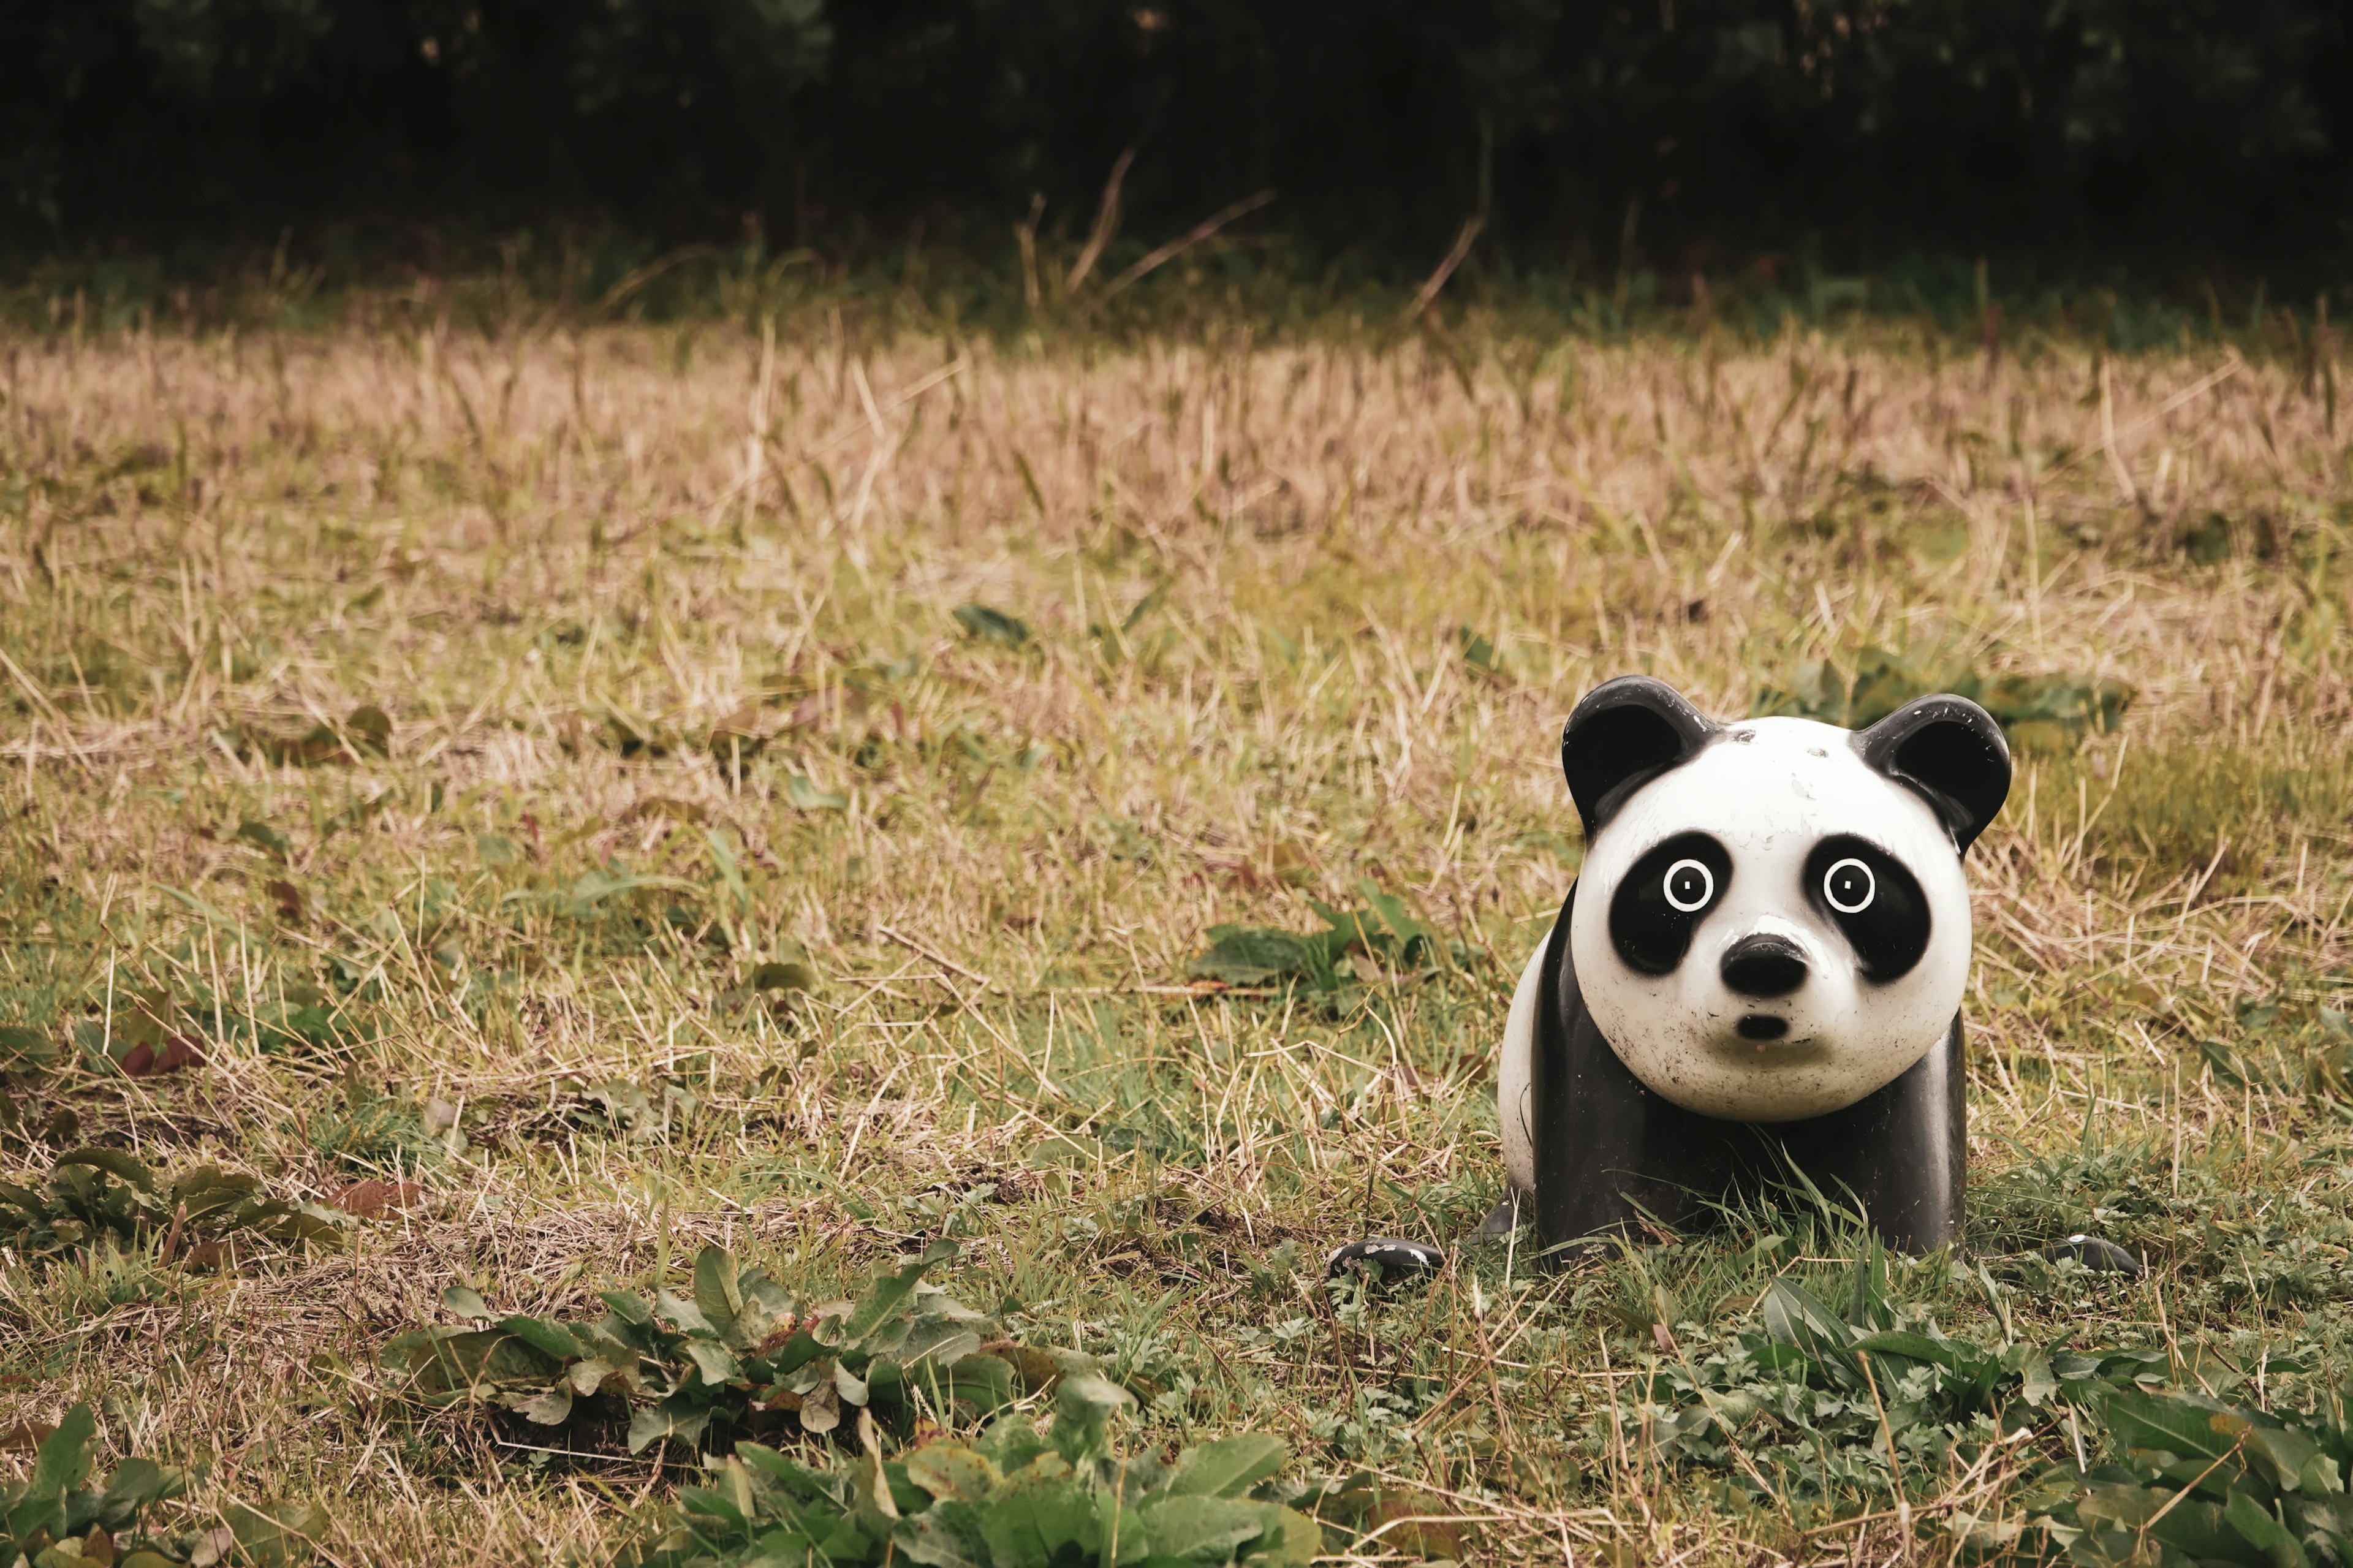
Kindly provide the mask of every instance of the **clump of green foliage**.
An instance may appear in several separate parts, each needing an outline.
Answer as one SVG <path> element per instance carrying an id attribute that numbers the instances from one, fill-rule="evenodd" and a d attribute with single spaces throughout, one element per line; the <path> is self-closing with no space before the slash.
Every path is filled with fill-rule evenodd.
<path id="1" fill-rule="evenodd" d="M 1940 664 L 1873 647 L 1860 651 L 1848 676 L 1824 659 L 1801 663 L 1787 686 L 1767 685 L 1760 689 L 1753 706 L 1757 715 L 1793 715 L 1852 728 L 1866 727 L 1921 696 L 1948 692 L 1978 702 L 2000 723 L 2014 747 L 2042 755 L 2071 753 L 2087 735 L 2115 733 L 2136 693 L 2126 682 L 2058 673 L 1981 675 L 1967 663 Z"/>
<path id="2" fill-rule="evenodd" d="M 0 1237 L 22 1258 L 76 1256 L 92 1247 L 110 1247 L 121 1250 L 157 1245 L 166 1255 L 201 1264 L 229 1258 L 240 1242 L 301 1246 L 339 1246 L 350 1224 L 349 1216 L 304 1200 L 268 1197 L 256 1176 L 205 1165 L 168 1182 L 147 1163 L 122 1150 L 78 1148 L 58 1156 L 43 1188 L 0 1180 Z"/>
<path id="3" fill-rule="evenodd" d="M 1054 1568 L 1081 1563 L 1149 1568 L 1241 1563 L 1303 1568 L 1324 1549 L 1321 1526 L 1287 1504 L 1274 1477 L 1289 1458 L 1282 1442 L 1250 1433 L 1185 1448 L 1171 1462 L 1152 1452 L 1123 1459 L 1113 1452 L 1108 1422 L 1133 1396 L 1098 1374 L 1074 1372 L 1060 1380 L 1054 1417 L 1043 1432 L 1026 1412 L 1006 1413 L 969 1443 L 936 1439 L 887 1460 L 861 1419 L 862 1451 L 848 1462 L 816 1469 L 760 1444 L 745 1444 L 712 1468 L 712 1485 L 682 1490 L 676 1509 L 650 1538 L 622 1554 L 625 1568 L 728 1568 L 820 1559 L 843 1568 L 899 1559 L 939 1568 Z"/>
<path id="4" fill-rule="evenodd" d="M 762 1270 L 744 1270 L 727 1249 L 710 1246 L 697 1257 L 691 1300 L 658 1289 L 651 1298 L 616 1288 L 600 1293 L 607 1312 L 598 1321 L 565 1323 L 521 1315 L 497 1316 L 470 1288 L 454 1287 L 443 1303 L 470 1325 L 414 1330 L 389 1342 L 384 1355 L 406 1394 L 428 1405 L 490 1405 L 548 1427 L 565 1426 L 586 1400 L 616 1400 L 629 1412 L 628 1449 L 634 1454 L 662 1439 L 708 1447 L 793 1426 L 814 1436 L 831 1433 L 848 1417 L 876 1410 L 903 1426 L 919 1402 L 944 1415 L 960 1405 L 991 1412 L 1013 1399 L 1016 1367 L 995 1351 L 1010 1348 L 998 1323 L 924 1282 L 923 1274 L 956 1255 L 955 1244 L 941 1240 L 897 1269 L 879 1275 L 858 1300 L 801 1304 Z"/>
<path id="5" fill-rule="evenodd" d="M 1188 964 L 1187 976 L 1238 986 L 1303 983 L 1319 991 L 1335 992 L 1355 976 L 1349 955 L 1361 954 L 1382 967 L 1411 971 L 1463 961 L 1460 944 L 1450 944 L 1412 914 L 1402 900 L 1362 879 L 1356 889 L 1366 903 L 1360 909 L 1342 910 L 1311 898 L 1309 902 L 1326 928 L 1308 935 L 1275 928 L 1232 924 L 1214 925 L 1206 931 L 1214 945 Z"/>
<path id="6" fill-rule="evenodd" d="M 1901 1495 L 1948 1472 L 1957 1449 L 1978 1451 L 2020 1428 L 2042 1426 L 2064 1402 L 2091 1403 L 2111 1388 L 2164 1380 L 2168 1360 L 2157 1351 L 2075 1352 L 2007 1337 L 1989 1349 L 1943 1333 L 1931 1316 L 1893 1298 L 1883 1284 L 1883 1256 L 1873 1246 L 1855 1263 L 1849 1302 L 1841 1312 L 1784 1274 L 1772 1279 L 1757 1303 L 1758 1329 L 1722 1334 L 1713 1347 L 1684 1348 L 1633 1386 L 1634 1413 L 1667 1458 L 1721 1470 L 1753 1499 L 1778 1503 L 1828 1500 L 1847 1489 Z M 1678 1315 L 1671 1300 L 1657 1308 L 1662 1323 Z"/>
<path id="7" fill-rule="evenodd" d="M 1628 1386 L 1607 1423 L 1643 1436 L 1651 1456 L 1671 1467 L 1716 1475 L 1725 1498 L 1779 1510 L 1801 1524 L 1858 1494 L 1926 1502 L 1998 1462 L 2019 1466 L 2007 1509 L 1957 1510 L 1951 1527 L 1966 1550 L 2063 1559 L 2084 1568 L 2179 1568 L 2225 1563 L 2249 1568 L 2341 1568 L 2353 1563 L 2353 1427 L 2347 1421 L 2348 1387 L 2332 1388 L 2306 1413 L 2231 1402 L 2256 1366 L 2278 1379 L 2310 1372 L 2306 1360 L 2263 1347 L 2238 1356 L 2209 1346 L 2084 1349 L 2017 1336 L 2001 1289 L 1984 1263 L 1930 1265 L 1957 1279 L 1975 1277 L 2002 1329 L 1998 1343 L 1982 1344 L 1945 1334 L 1925 1309 L 1896 1299 L 1885 1283 L 1885 1259 L 1874 1245 L 1857 1258 L 1842 1310 L 1781 1273 L 1768 1282 L 1746 1326 L 1715 1333 L 1683 1320 L 1680 1306 L 1630 1252 L 1636 1284 L 1649 1283 L 1650 1302 L 1623 1315 L 1653 1322 L 1661 1352 Z"/>
<path id="8" fill-rule="evenodd" d="M 25 1113 L 17 1099 L 42 1085 L 54 1066 L 58 1054 L 55 1043 L 44 1033 L 15 1026 L 0 1026 L 0 1132 L 21 1135 L 26 1131 Z"/>
<path id="9" fill-rule="evenodd" d="M 117 1563 L 123 1568 L 167 1568 L 188 1561 L 195 1546 L 192 1540 L 154 1533 L 145 1526 L 148 1510 L 185 1492 L 187 1477 L 141 1457 L 126 1459 L 106 1478 L 92 1478 L 95 1419 L 88 1404 L 76 1404 L 37 1447 L 31 1469 L 23 1480 L 0 1489 L 0 1562 L 45 1568 L 70 1568 L 76 1564 Z"/>
<path id="10" fill-rule="evenodd" d="M 2087 1470 L 2056 1466 L 2025 1499 L 2035 1511 L 2030 1526 L 2085 1568 L 2136 1563 L 2171 1568 L 2229 1563 L 2245 1568 L 2288 1568 L 2353 1563 L 2353 1498 L 2346 1487 L 2353 1449 L 2341 1389 L 2315 1412 L 2284 1414 L 2226 1403 L 2205 1394 L 2124 1388 L 2109 1392 L 2092 1405 L 2119 1458 Z"/>

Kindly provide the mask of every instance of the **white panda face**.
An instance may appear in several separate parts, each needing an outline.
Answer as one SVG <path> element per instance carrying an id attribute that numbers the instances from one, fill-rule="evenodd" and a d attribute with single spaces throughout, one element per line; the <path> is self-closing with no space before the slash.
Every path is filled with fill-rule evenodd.
<path id="1" fill-rule="evenodd" d="M 1613 804 L 1588 849 L 1568 933 L 1578 985 L 1596 1023 L 1631 1071 L 1654 1091 L 1695 1113 L 1738 1121 L 1778 1121 L 1817 1116 L 1852 1103 L 1900 1076 L 1940 1039 L 1960 1006 L 1971 945 L 1970 907 L 1953 831 L 1924 796 L 1863 760 L 1850 731 L 1809 721 L 1767 718 L 1733 724 Z"/>

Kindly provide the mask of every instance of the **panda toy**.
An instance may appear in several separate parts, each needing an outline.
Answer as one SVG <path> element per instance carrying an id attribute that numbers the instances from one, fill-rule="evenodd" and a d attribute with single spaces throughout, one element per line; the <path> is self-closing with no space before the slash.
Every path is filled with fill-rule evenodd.
<path id="1" fill-rule="evenodd" d="M 1502 1142 L 1510 1188 L 1493 1228 L 1531 1217 L 1546 1247 L 1650 1220 L 1670 1226 L 1799 1171 L 1831 1200 L 1853 1204 L 1888 1245 L 1918 1253 L 1958 1239 L 1966 1150 L 1961 1005 L 1971 950 L 1971 916 L 1961 858 L 2002 806 L 2012 779 L 2010 753 L 1997 723 L 1978 705 L 1954 695 L 1922 698 L 1860 732 L 1790 717 L 1715 723 L 1661 680 L 1631 675 L 1601 684 L 1576 705 L 1564 731 L 1561 762 L 1588 839 L 1585 861 L 1546 942 L 1525 968 L 1507 1018 L 1498 1070 Z"/>

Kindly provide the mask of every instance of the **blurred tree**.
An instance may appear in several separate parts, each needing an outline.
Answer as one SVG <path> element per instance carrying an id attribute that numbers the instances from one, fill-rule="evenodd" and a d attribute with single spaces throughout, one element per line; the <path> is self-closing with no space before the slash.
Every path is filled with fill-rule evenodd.
<path id="1" fill-rule="evenodd" d="M 1608 267 L 1628 237 L 1661 267 L 1801 244 L 1855 258 L 1907 248 L 2342 252 L 2353 236 L 2353 16 L 2340 0 L 19 0 L 0 9 L 0 212 L 17 249 L 83 238 L 268 234 L 289 221 L 395 219 L 490 226 L 593 216 L 666 238 L 733 235 L 750 218 L 776 241 L 877 225 L 981 223 L 996 237 L 1042 193 L 1052 222 L 1082 229 L 1113 161 L 1137 147 L 1124 204 L 1137 225 L 1178 226 L 1265 185 L 1283 193 L 1276 221 L 1314 247 L 1425 266 L 1470 213 L 1482 214 L 1506 253 L 1556 259 L 1577 247 Z"/>

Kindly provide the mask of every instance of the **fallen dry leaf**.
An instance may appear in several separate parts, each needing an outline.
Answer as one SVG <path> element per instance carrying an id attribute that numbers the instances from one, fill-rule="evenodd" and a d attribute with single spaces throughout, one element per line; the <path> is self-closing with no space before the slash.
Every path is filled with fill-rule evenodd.
<path id="1" fill-rule="evenodd" d="M 414 1207 L 424 1199 L 426 1190 L 415 1182 L 394 1183 L 372 1177 L 353 1184 L 333 1194 L 332 1202 L 344 1212 L 362 1218 L 378 1217 L 388 1212 Z"/>
<path id="2" fill-rule="evenodd" d="M 206 1059 L 199 1041 L 194 1037 L 183 1034 L 170 1037 L 160 1054 L 152 1044 L 143 1042 L 134 1045 L 122 1059 L 121 1066 L 126 1076 L 136 1078 L 169 1075 L 186 1068 L 204 1065 Z"/>

